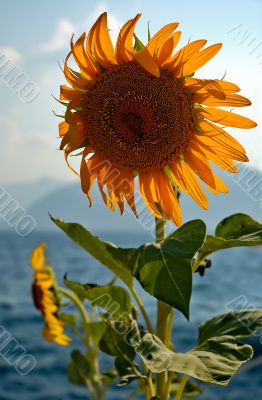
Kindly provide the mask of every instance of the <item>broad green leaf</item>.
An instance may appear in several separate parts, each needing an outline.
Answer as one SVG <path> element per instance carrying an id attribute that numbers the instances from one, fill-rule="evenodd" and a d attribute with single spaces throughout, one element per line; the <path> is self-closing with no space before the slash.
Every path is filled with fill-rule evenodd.
<path id="1" fill-rule="evenodd" d="M 64 281 L 65 285 L 76 293 L 82 299 L 88 299 L 93 307 L 98 306 L 102 308 L 112 316 L 118 319 L 129 319 L 129 315 L 131 314 L 131 302 L 130 297 L 126 289 L 120 286 L 113 285 L 97 286 L 99 285 L 82 284 L 65 279 Z"/>
<path id="2" fill-rule="evenodd" d="M 72 362 L 71 361 L 68 365 L 67 370 L 67 375 L 69 380 L 72 384 L 79 385 L 84 385 L 85 383 L 85 381 L 81 376 L 76 368 L 75 364 Z"/>
<path id="3" fill-rule="evenodd" d="M 85 332 L 86 330 L 87 337 L 92 338 L 93 341 L 97 346 L 104 333 L 106 328 L 106 325 L 104 321 L 95 321 L 85 324 L 84 323 Z"/>
<path id="4" fill-rule="evenodd" d="M 159 338 L 147 332 L 137 348 L 141 355 L 142 360 L 149 370 L 156 373 L 160 373 L 166 371 L 172 371 L 182 373 L 198 379 L 208 383 L 212 383 L 222 385 L 227 385 L 230 379 L 236 372 L 241 365 L 252 357 L 253 353 L 252 347 L 248 345 L 242 345 L 237 342 L 233 336 L 222 336 L 208 339 L 205 343 L 186 353 L 176 353 L 168 349 Z"/>
<path id="5" fill-rule="evenodd" d="M 199 329 L 199 339 L 198 346 L 192 350 L 184 354 L 173 352 L 166 347 L 159 338 L 147 332 L 138 344 L 136 349 L 140 352 L 145 365 L 153 372 L 159 373 L 167 370 L 182 373 L 209 383 L 214 383 L 222 385 L 226 385 L 241 365 L 250 359 L 253 354 L 252 346 L 240 344 L 239 340 L 244 339 L 253 334 L 262 327 L 262 308 L 255 310 L 250 310 L 234 311 L 230 313 L 217 316 L 203 323 Z"/>
<path id="6" fill-rule="evenodd" d="M 101 351 L 112 356 L 122 357 L 123 356 L 132 362 L 135 356 L 135 352 L 133 347 L 130 343 L 129 336 L 129 326 L 123 322 L 116 321 L 107 324 L 107 327 L 99 343 L 99 347 Z"/>
<path id="7" fill-rule="evenodd" d="M 130 288 L 133 284 L 132 275 L 136 277 L 144 289 L 150 294 L 160 300 L 179 310 L 188 318 L 189 316 L 189 306 L 192 288 L 192 270 L 191 266 L 192 258 L 202 245 L 205 237 L 205 224 L 200 220 L 195 220 L 185 224 L 160 244 L 147 244 L 142 246 L 137 249 L 134 248 L 124 249 L 102 241 L 98 238 L 94 236 L 79 224 L 69 223 L 53 219 L 58 226 L 67 233 L 69 237 L 81 246 L 123 280 Z"/>
<path id="8" fill-rule="evenodd" d="M 75 350 L 71 353 L 71 358 L 75 365 L 80 375 L 84 378 L 89 378 L 92 373 L 92 369 L 90 364 L 86 357 L 79 352 L 81 351 Z"/>
<path id="9" fill-rule="evenodd" d="M 262 225 L 250 217 L 244 214 L 236 214 L 226 218 L 219 223 L 217 227 L 215 232 L 215 236 L 208 235 L 204 244 L 199 253 L 200 258 L 202 259 L 214 252 L 219 250 L 237 247 L 253 246 L 262 245 Z"/>
<path id="10" fill-rule="evenodd" d="M 203 391 L 201 387 L 191 380 L 188 379 L 186 383 L 185 387 L 183 391 L 183 398 L 189 398 L 196 397 L 202 394 Z M 182 378 L 181 376 L 176 375 L 173 381 L 172 381 L 170 393 L 175 396 L 179 388 Z"/>
<path id="11" fill-rule="evenodd" d="M 139 280 L 143 288 L 149 293 L 158 299 L 181 311 L 189 319 L 189 306 L 192 289 L 192 269 L 191 260 L 203 243 L 206 231 L 205 224 L 200 220 L 195 220 L 187 223 L 177 230 L 164 241 L 159 244 L 148 244 L 140 247 L 139 250 L 138 260 L 133 271 L 134 276 Z"/>
<path id="12" fill-rule="evenodd" d="M 133 283 L 133 279 L 131 274 L 125 263 L 119 260 L 115 259 L 110 250 L 115 246 L 110 243 L 104 242 L 97 237 L 93 235 L 87 230 L 79 224 L 75 223 L 65 223 L 64 221 L 51 217 L 52 221 L 61 229 L 76 243 L 84 249 L 95 258 L 109 269 L 126 283 L 128 287 L 132 287 Z"/>
<path id="13" fill-rule="evenodd" d="M 87 379 L 92 375 L 92 370 L 89 361 L 77 350 L 76 350 L 71 353 L 71 361 L 68 366 L 67 370 L 67 374 L 69 379 L 72 383 L 77 385 L 81 385 L 85 384 Z"/>
<path id="14" fill-rule="evenodd" d="M 236 311 L 234 311 L 216 316 L 206 321 L 200 325 L 199 330 L 199 344 L 203 343 L 210 338 L 220 336 L 228 335 L 232 336 L 237 340 L 245 339 L 253 334 L 262 327 L 262 309 L 248 310 Z"/>

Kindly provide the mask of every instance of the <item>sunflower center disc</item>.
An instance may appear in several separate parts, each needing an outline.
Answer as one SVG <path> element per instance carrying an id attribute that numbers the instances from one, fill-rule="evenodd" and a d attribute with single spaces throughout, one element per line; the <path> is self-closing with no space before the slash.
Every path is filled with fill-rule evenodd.
<path id="1" fill-rule="evenodd" d="M 88 93 L 83 101 L 83 115 L 89 139 L 95 150 L 101 152 L 109 161 L 120 166 L 134 169 L 138 171 L 165 166 L 169 160 L 177 158 L 186 148 L 192 136 L 195 116 L 193 102 L 190 95 L 184 88 L 183 81 L 174 78 L 168 73 L 162 70 L 160 78 L 156 78 L 135 62 L 123 65 L 114 66 L 100 75 Z"/>

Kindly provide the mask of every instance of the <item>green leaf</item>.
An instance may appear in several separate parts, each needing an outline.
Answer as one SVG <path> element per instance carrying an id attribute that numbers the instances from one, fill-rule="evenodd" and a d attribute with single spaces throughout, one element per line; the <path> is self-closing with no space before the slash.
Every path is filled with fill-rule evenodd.
<path id="1" fill-rule="evenodd" d="M 211 338 L 201 345 L 194 349 L 186 353 L 176 353 L 168 349 L 159 338 L 149 333 L 146 333 L 137 349 L 140 352 L 142 360 L 149 370 L 156 373 L 160 373 L 166 371 L 172 371 L 182 373 L 198 379 L 208 383 L 212 383 L 222 385 L 227 385 L 230 379 L 242 364 L 252 357 L 253 353 L 251 346 L 239 344 L 233 336 L 223 336 Z"/>
<path id="2" fill-rule="evenodd" d="M 201 324 L 199 331 L 199 337 L 198 346 L 192 350 L 184 354 L 173 352 L 166 347 L 159 338 L 149 333 L 145 334 L 137 346 L 137 350 L 141 353 L 141 357 L 146 366 L 153 372 L 159 373 L 168 370 L 186 374 L 209 383 L 214 383 L 222 385 L 227 385 L 232 376 L 235 374 L 239 367 L 253 356 L 253 350 L 251 346 L 239 343 L 239 340 L 244 339 L 253 334 L 262 327 L 262 308 L 255 310 L 250 310 L 234 311 L 230 313 L 219 315 Z"/>
<path id="3" fill-rule="evenodd" d="M 81 354 L 81 352 L 77 350 L 74 350 L 71 354 L 71 358 L 75 365 L 79 373 L 83 378 L 87 378 L 92 374 L 92 370 L 89 362 L 85 356 Z"/>
<path id="4" fill-rule="evenodd" d="M 76 293 L 82 299 L 88 299 L 93 307 L 98 306 L 104 309 L 108 313 L 113 316 L 117 319 L 129 319 L 129 315 L 131 314 L 131 302 L 130 297 L 126 289 L 120 286 L 112 285 L 99 286 L 95 285 L 85 284 L 74 282 L 64 279 L 65 285 Z"/>
<path id="5" fill-rule="evenodd" d="M 215 236 L 208 235 L 204 244 L 199 253 L 199 257 L 202 259 L 214 252 L 220 250 L 236 247 L 256 246 L 262 244 L 262 225 L 247 215 L 243 214 L 235 214 L 228 217 L 221 221 L 218 225 L 215 232 Z"/>
<path id="6" fill-rule="evenodd" d="M 160 244 L 147 244 L 142 246 L 137 249 L 134 248 L 124 249 L 102 241 L 93 235 L 79 224 L 71 223 L 65 223 L 61 220 L 53 219 L 57 226 L 64 230 L 70 238 L 82 247 L 119 277 L 131 288 L 133 284 L 133 280 L 132 275 L 136 277 L 144 289 L 150 294 L 182 312 L 188 319 L 189 315 L 189 306 L 192 288 L 192 270 L 191 265 L 193 256 L 199 249 L 202 245 L 205 237 L 205 224 L 200 220 L 191 221 L 185 224 Z"/>
<path id="7" fill-rule="evenodd" d="M 251 310 L 234 311 L 216 316 L 206 321 L 200 325 L 199 330 L 199 338 L 198 343 L 201 344 L 207 340 L 212 337 L 228 335 L 233 336 L 237 340 L 245 339 L 253 334 L 262 327 L 262 309 L 249 309 Z"/>
<path id="8" fill-rule="evenodd" d="M 134 34 L 135 41 L 134 48 L 135 52 L 138 52 L 144 49 L 145 47 L 145 46 L 137 36 L 138 35 Z"/>
<path id="9" fill-rule="evenodd" d="M 65 223 L 64 221 L 51 217 L 52 221 L 61 229 L 76 243 L 84 249 L 95 258 L 125 282 L 128 287 L 132 287 L 133 283 L 133 279 L 129 269 L 127 268 L 126 264 L 121 261 L 121 259 L 115 259 L 111 251 L 115 247 L 113 244 L 101 241 L 99 238 L 93 235 L 87 230 L 79 224 L 75 223 Z"/>
<path id="10" fill-rule="evenodd" d="M 69 380 L 72 384 L 79 385 L 84 385 L 85 383 L 85 381 L 81 376 L 76 368 L 75 364 L 72 362 L 70 362 L 67 368 L 67 375 Z"/>
<path id="11" fill-rule="evenodd" d="M 92 371 L 91 366 L 88 360 L 77 350 L 76 350 L 71 353 L 71 361 L 69 365 L 68 364 L 67 372 L 69 380 L 74 384 L 79 385 L 85 384 L 86 380 L 92 375 Z"/>
<path id="12" fill-rule="evenodd" d="M 65 324 L 73 328 L 75 328 L 75 326 L 77 322 L 77 316 L 75 314 L 59 313 L 59 320 L 63 321 Z"/>
<path id="13" fill-rule="evenodd" d="M 115 362 L 115 366 L 118 373 L 121 378 L 121 379 L 120 383 L 116 386 L 122 387 L 120 386 L 125 386 L 129 384 L 133 381 L 139 379 L 147 379 L 147 377 L 141 374 L 137 365 L 129 362 L 129 361 L 122 357 L 116 357 Z"/>
<path id="14" fill-rule="evenodd" d="M 181 311 L 189 319 L 189 306 L 192 289 L 192 269 L 191 260 L 203 243 L 206 231 L 205 224 L 200 220 L 194 220 L 185 224 L 176 231 L 160 244 L 150 244 L 139 247 L 138 261 L 136 263 L 133 273 L 146 291 L 158 299 Z"/>
<path id="15" fill-rule="evenodd" d="M 123 356 L 131 361 L 135 358 L 135 353 L 134 349 L 129 340 L 130 336 L 129 326 L 123 322 L 116 321 L 114 322 L 107 323 L 107 327 L 99 343 L 99 347 L 101 351 L 112 356 L 122 357 Z"/>
<path id="16" fill-rule="evenodd" d="M 97 346 L 105 331 L 106 327 L 106 325 L 104 321 L 94 321 L 96 322 L 92 322 L 84 324 L 85 332 L 86 330 L 87 337 L 92 338 L 93 341 Z"/>
<path id="17" fill-rule="evenodd" d="M 183 391 L 183 398 L 189 398 L 196 397 L 202 394 L 203 391 L 201 387 L 194 382 L 188 379 L 186 383 L 185 387 Z M 170 391 L 171 395 L 175 396 L 179 388 L 182 378 L 182 377 L 177 375 L 172 382 Z"/>

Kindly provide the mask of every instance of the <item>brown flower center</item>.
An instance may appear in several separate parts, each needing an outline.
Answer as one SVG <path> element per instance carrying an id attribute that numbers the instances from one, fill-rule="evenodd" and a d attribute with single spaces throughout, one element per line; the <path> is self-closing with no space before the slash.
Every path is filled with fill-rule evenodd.
<path id="1" fill-rule="evenodd" d="M 101 74 L 88 93 L 83 101 L 83 116 L 88 133 L 88 137 L 95 150 L 101 152 L 107 159 L 113 163 L 139 171 L 153 168 L 162 167 L 167 164 L 169 160 L 177 158 L 186 148 L 192 136 L 192 130 L 194 123 L 195 115 L 193 102 L 190 95 L 184 88 L 183 81 L 174 78 L 168 73 L 162 70 L 160 78 L 156 78 L 135 62 L 127 64 L 115 66 Z"/>

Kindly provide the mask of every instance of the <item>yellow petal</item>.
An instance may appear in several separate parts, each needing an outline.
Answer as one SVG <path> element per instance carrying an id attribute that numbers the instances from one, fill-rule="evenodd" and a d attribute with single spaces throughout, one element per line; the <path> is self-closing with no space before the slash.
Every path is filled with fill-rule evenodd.
<path id="1" fill-rule="evenodd" d="M 133 47 L 133 36 L 135 27 L 137 22 L 141 15 L 142 14 L 137 14 L 136 17 L 126 22 L 121 29 L 117 40 L 115 52 L 115 57 L 118 63 L 127 63 L 133 59 L 134 50 Z"/>
<path id="2" fill-rule="evenodd" d="M 207 42 L 207 40 L 201 39 L 189 43 L 183 47 L 173 56 L 171 61 L 167 64 L 166 65 L 167 68 L 173 70 L 175 76 L 181 76 L 181 72 L 184 64 L 200 50 Z"/>
<path id="3" fill-rule="evenodd" d="M 143 171 L 139 173 L 139 190 L 144 201 L 146 205 L 150 212 L 158 218 L 161 219 L 162 217 L 161 213 L 160 213 L 155 204 L 157 201 L 156 194 L 154 197 L 154 190 L 152 186 L 152 175 L 147 171 Z"/>
<path id="4" fill-rule="evenodd" d="M 170 164 L 170 170 L 173 178 L 179 188 L 180 188 L 193 198 L 194 200 L 201 208 L 206 209 L 208 208 L 208 201 L 204 192 L 201 186 L 194 173 L 184 160 L 178 159 Z"/>
<path id="5" fill-rule="evenodd" d="M 159 68 L 156 62 L 153 58 L 148 51 L 146 47 L 140 51 L 135 53 L 134 55 L 134 59 L 147 71 L 153 75 L 157 77 L 160 77 L 160 73 Z"/>
<path id="6" fill-rule="evenodd" d="M 182 69 L 180 74 L 183 76 L 189 75 L 196 71 L 204 65 L 212 58 L 217 54 L 220 49 L 221 49 L 222 45 L 223 44 L 219 43 L 208 47 L 195 55 L 195 56 L 189 59 L 185 64 Z"/>
<path id="7" fill-rule="evenodd" d="M 218 176 L 213 172 L 211 166 L 207 160 L 200 152 L 190 146 L 185 153 L 185 159 L 187 163 L 190 167 L 200 178 L 204 182 L 213 189 L 213 192 L 220 192 L 227 193 L 228 189 Z"/>
<path id="8" fill-rule="evenodd" d="M 64 85 L 61 85 L 60 88 L 60 100 L 70 100 L 79 99 L 83 94 L 79 91 L 75 89 L 68 87 Z"/>
<path id="9" fill-rule="evenodd" d="M 204 133 L 204 137 L 206 137 L 207 136 L 211 138 L 219 144 L 225 147 L 228 147 L 228 149 L 233 149 L 239 153 L 240 156 L 242 154 L 246 162 L 247 158 L 245 159 L 245 155 L 246 153 L 244 147 L 236 140 L 230 135 L 221 128 L 214 124 L 208 121 L 199 121 L 198 125 L 201 131 Z"/>
<path id="10" fill-rule="evenodd" d="M 44 243 L 42 243 L 39 245 L 32 251 L 30 260 L 32 268 L 36 270 L 36 271 L 39 270 L 43 269 L 45 262 L 44 250 L 46 246 L 46 244 Z"/>
<path id="11" fill-rule="evenodd" d="M 182 223 L 182 212 L 175 192 L 170 181 L 163 170 L 155 170 L 152 175 L 153 183 L 155 190 L 158 202 L 165 215 L 179 227 Z"/>
<path id="12" fill-rule="evenodd" d="M 175 30 L 178 27 L 179 23 L 175 22 L 174 23 L 170 23 L 166 25 L 162 28 L 151 38 L 146 47 L 147 47 L 148 52 L 154 57 L 162 43 L 168 39 L 169 37 Z"/>
<path id="13" fill-rule="evenodd" d="M 228 93 L 232 93 L 239 92 L 240 88 L 236 85 L 230 82 L 229 82 L 222 80 L 200 79 L 190 77 L 185 79 L 185 85 L 191 92 L 200 93 L 209 93 L 217 97 L 218 97 L 220 92 L 224 93 L 222 94 Z"/>
<path id="14" fill-rule="evenodd" d="M 226 94 L 224 98 L 225 99 L 222 99 L 215 97 L 211 95 L 202 94 L 198 94 L 193 97 L 194 102 L 197 103 L 209 106 L 216 107 L 245 107 L 251 105 L 251 101 L 248 99 L 240 95 L 236 94 Z"/>
<path id="15" fill-rule="evenodd" d="M 74 45 L 73 40 L 73 35 L 72 35 L 70 44 L 71 46 L 71 50 L 75 60 L 79 67 L 81 71 L 81 72 L 85 78 L 91 81 L 95 78 L 96 74 L 98 71 L 85 52 L 84 45 L 86 35 L 83 33 L 76 42 Z"/>
<path id="16" fill-rule="evenodd" d="M 205 118 L 209 120 L 217 123 L 221 125 L 241 128 L 243 129 L 247 129 L 256 127 L 257 125 L 255 122 L 247 118 L 234 113 L 219 109 L 207 107 L 199 109 L 198 110 L 199 114 L 203 116 Z"/>
<path id="17" fill-rule="evenodd" d="M 83 79 L 80 78 L 73 74 L 73 73 L 70 69 L 67 64 L 72 52 L 70 52 L 66 58 L 64 65 L 64 74 L 66 79 L 74 88 L 83 89 L 88 89 L 89 85 L 89 83 L 87 80 Z"/>
<path id="18" fill-rule="evenodd" d="M 170 61 L 171 55 L 172 57 L 173 52 L 179 41 L 181 36 L 181 31 L 178 31 L 165 41 L 161 47 L 159 49 L 157 56 L 156 55 L 157 64 L 160 66 L 164 65 L 166 62 Z"/>
<path id="19" fill-rule="evenodd" d="M 107 14 L 105 11 L 101 16 L 101 21 L 99 26 L 99 30 L 97 30 L 97 37 L 98 45 L 101 49 L 101 51 L 105 59 L 109 61 L 110 63 L 114 64 L 116 63 L 115 58 L 114 50 L 111 39 L 109 33 L 107 21 Z"/>
<path id="20" fill-rule="evenodd" d="M 217 148 L 213 149 L 205 143 L 201 142 L 197 139 L 197 135 L 191 140 L 190 145 L 192 147 L 197 147 L 198 151 L 202 154 L 209 160 L 216 164 L 219 167 L 228 172 L 233 173 L 237 173 L 238 171 L 237 167 L 236 166 L 231 159 L 231 158 L 221 153 L 222 152 L 218 153 Z"/>

